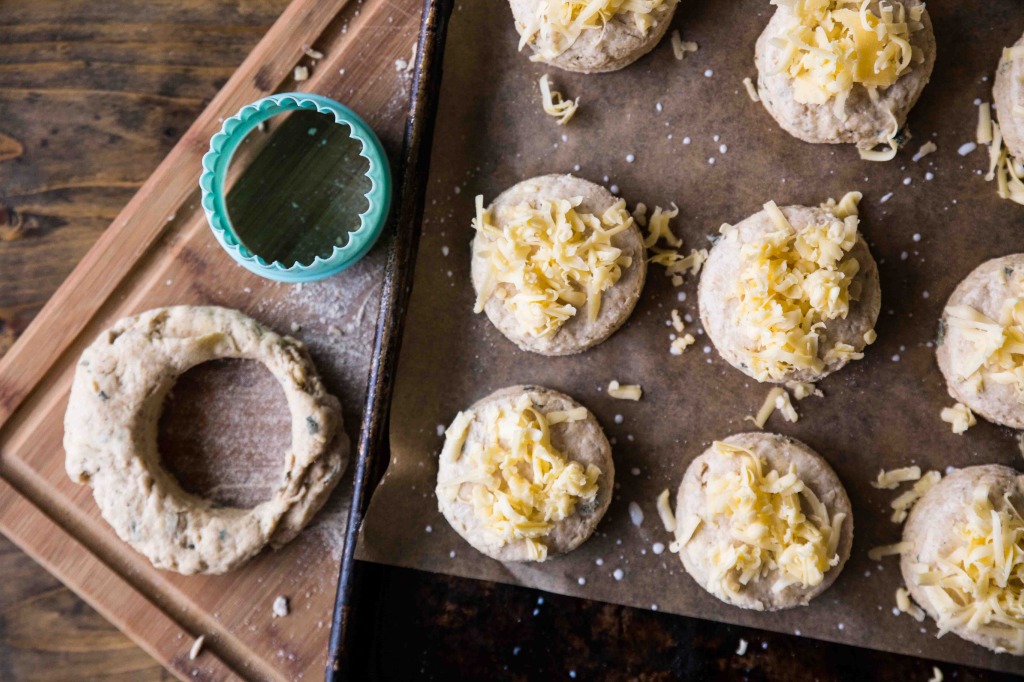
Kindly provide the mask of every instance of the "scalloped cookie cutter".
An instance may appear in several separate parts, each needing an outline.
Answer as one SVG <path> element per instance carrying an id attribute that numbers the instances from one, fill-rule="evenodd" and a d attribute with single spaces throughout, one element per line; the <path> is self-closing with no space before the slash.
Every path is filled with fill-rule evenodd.
<path id="1" fill-rule="evenodd" d="M 351 110 L 335 101 L 319 95 L 304 93 L 284 93 L 266 97 L 243 107 L 238 113 L 224 121 L 221 131 L 212 137 L 209 150 L 202 159 L 203 172 L 200 177 L 201 201 L 207 220 L 218 242 L 234 260 L 253 273 L 272 280 L 292 283 L 320 280 L 340 272 L 363 257 L 375 243 L 381 233 L 389 211 L 392 189 L 392 179 L 386 155 L 378 138 L 369 126 Z M 266 120 L 284 113 L 305 109 L 333 116 L 335 123 L 348 126 L 351 138 L 362 144 L 360 155 L 370 163 L 365 175 L 370 181 L 370 189 L 365 195 L 369 207 L 359 217 L 359 226 L 348 234 L 348 241 L 342 246 L 334 246 L 331 254 L 325 258 L 317 256 L 312 263 L 287 266 L 277 261 L 268 262 L 245 246 L 233 226 L 226 208 L 225 181 L 232 157 L 246 136 Z"/>

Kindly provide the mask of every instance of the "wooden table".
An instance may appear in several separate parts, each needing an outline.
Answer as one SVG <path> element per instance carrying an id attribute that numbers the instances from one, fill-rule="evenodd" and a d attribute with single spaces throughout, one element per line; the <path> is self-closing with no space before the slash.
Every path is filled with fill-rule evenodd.
<path id="1" fill-rule="evenodd" d="M 68 273 L 191 123 L 286 5 L 288 0 L 238 0 L 228 3 L 205 0 L 4 0 L 0 6 L 0 355 L 8 349 Z M 515 588 L 382 567 L 372 570 L 384 598 L 376 622 L 366 623 L 367 675 L 390 679 L 445 678 L 457 670 L 463 677 L 626 678 L 778 679 L 815 678 L 926 680 L 931 676 L 931 662 L 616 606 L 592 603 Z M 157 663 L 7 541 L 0 536 L 0 679 L 171 679 Z M 997 679 L 979 671 L 943 665 L 947 680 Z M 745 657 L 735 653 L 741 637 L 750 643 Z"/>

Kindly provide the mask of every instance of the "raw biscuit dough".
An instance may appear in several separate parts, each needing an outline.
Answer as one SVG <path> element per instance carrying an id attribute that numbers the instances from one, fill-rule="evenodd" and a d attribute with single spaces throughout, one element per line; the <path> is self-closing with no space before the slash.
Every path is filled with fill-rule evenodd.
<path id="1" fill-rule="evenodd" d="M 579 502 L 573 514 L 554 525 L 543 539 L 548 548 L 548 558 L 570 552 L 592 535 L 611 502 L 614 480 L 614 467 L 610 444 L 595 417 L 588 411 L 584 420 L 554 424 L 550 427 L 551 444 L 570 462 L 578 462 L 585 467 L 591 463 L 600 469 L 597 496 L 588 503 Z M 553 411 L 565 411 L 580 407 L 577 402 L 565 394 L 539 386 L 514 386 L 499 390 L 478 401 L 469 408 L 476 416 L 469 428 L 463 448 L 471 444 L 485 442 L 488 424 L 496 420 L 498 408 L 511 409 L 522 394 L 529 395 L 536 409 L 543 415 Z M 484 554 L 500 561 L 530 561 L 526 540 L 519 540 L 500 546 L 489 539 L 471 504 L 452 497 L 438 494 L 439 509 L 450 524 L 469 544 Z M 438 483 L 466 475 L 471 468 L 466 457 L 460 457 L 455 461 L 443 456 L 439 462 Z M 474 484 L 463 484 L 463 489 L 471 489 Z"/>
<path id="2" fill-rule="evenodd" d="M 757 87 L 760 100 L 771 115 L 785 131 L 801 140 L 812 143 L 851 143 L 861 148 L 868 148 L 887 143 L 892 133 L 903 128 L 906 118 L 929 80 L 935 62 L 936 44 L 931 22 L 926 9 L 921 20 L 924 28 L 911 34 L 910 43 L 921 50 L 924 57 L 923 63 L 915 64 L 892 85 L 879 93 L 879 102 L 872 102 L 864 86 L 855 84 L 846 102 L 846 121 L 840 120 L 834 113 L 834 98 L 822 104 L 806 104 L 795 101 L 791 76 L 778 68 L 784 56 L 784 49 L 770 42 L 785 29 L 791 16 L 786 8 L 780 7 L 775 12 L 756 44 L 754 61 L 758 71 Z M 926 4 L 921 0 L 901 0 L 907 9 Z M 878 1 L 873 0 L 868 8 L 878 14 Z"/>
<path id="3" fill-rule="evenodd" d="M 732 226 L 736 229 L 736 238 L 721 238 L 712 249 L 703 267 L 698 292 L 699 310 L 703 327 L 720 355 L 733 366 L 753 377 L 746 361 L 753 341 L 734 320 L 740 302 L 733 294 L 742 260 L 741 248 L 745 244 L 779 229 L 763 210 Z M 851 300 L 848 317 L 828 320 L 819 338 L 819 356 L 824 358 L 827 351 L 839 343 L 846 343 L 859 352 L 866 346 L 865 333 L 874 328 L 880 309 L 881 299 L 878 268 L 863 238 L 858 232 L 857 243 L 844 257 L 842 262 L 855 257 L 861 266 L 853 282 L 860 282 L 861 294 L 858 301 Z M 814 207 L 789 206 L 780 208 L 795 230 L 837 219 L 824 209 Z M 814 382 L 843 367 L 849 360 L 844 357 L 831 359 L 819 373 L 808 368 L 796 371 L 772 383 L 792 381 Z"/>
<path id="4" fill-rule="evenodd" d="M 1011 156 L 1017 159 L 1024 159 L 1024 57 L 1011 60 L 1000 59 L 996 72 L 993 93 L 997 117 L 1004 142 Z M 1024 36 L 1013 45 L 1018 48 L 1024 47 Z"/>
<path id="5" fill-rule="evenodd" d="M 841 528 L 838 546 L 839 563 L 825 572 L 822 582 L 815 586 L 806 588 L 800 585 L 791 585 L 776 594 L 771 588 L 780 573 L 775 569 L 749 582 L 736 601 L 715 593 L 720 600 L 745 609 L 772 611 L 803 605 L 826 590 L 841 572 L 850 554 L 853 538 L 853 519 L 851 503 L 841 482 L 831 467 L 822 457 L 800 441 L 776 434 L 759 432 L 732 435 L 722 442 L 747 449 L 762 458 L 765 472 L 772 469 L 784 474 L 791 463 L 796 465 L 798 475 L 808 488 L 817 495 L 828 511 L 830 520 L 838 513 L 846 514 Z M 709 479 L 740 469 L 740 458 L 722 456 L 712 446 L 692 462 L 685 473 L 677 495 L 676 533 L 682 532 L 685 519 L 697 514 L 703 520 L 688 542 L 680 548 L 679 554 L 686 570 L 700 586 L 707 590 L 710 572 L 709 553 L 716 544 L 732 537 L 724 519 L 708 520 L 705 489 Z"/>
<path id="6" fill-rule="evenodd" d="M 662 6 L 652 13 L 655 22 L 645 34 L 637 28 L 631 12 L 615 14 L 602 30 L 594 29 L 584 30 L 577 39 L 567 50 L 550 60 L 542 60 L 551 65 L 568 71 L 584 73 L 603 73 L 622 69 L 648 53 L 656 46 L 669 28 L 678 0 L 665 0 Z M 543 0 L 508 0 L 515 20 L 517 32 L 535 16 Z M 525 49 L 533 49 L 533 45 L 529 44 Z"/>
<path id="7" fill-rule="evenodd" d="M 646 277 L 646 261 L 642 235 L 635 224 L 613 237 L 611 243 L 632 259 L 631 266 L 622 269 L 620 280 L 602 294 L 600 311 L 595 321 L 590 322 L 584 307 L 563 324 L 553 336 L 537 338 L 524 331 L 515 316 L 495 292 L 486 302 L 484 310 L 491 321 L 505 336 L 523 350 L 551 356 L 575 354 L 601 343 L 615 332 L 628 319 L 640 297 Z M 545 175 L 520 182 L 499 195 L 489 207 L 494 224 L 500 227 L 502 213 L 523 202 L 540 199 L 566 199 L 579 196 L 584 199 L 576 211 L 600 216 L 618 201 L 605 187 L 568 175 Z M 482 239 L 478 234 L 473 238 L 471 272 L 474 290 L 479 294 L 487 273 L 487 258 L 481 253 Z M 513 289 L 511 284 L 501 284 L 498 288 Z"/>
<path id="8" fill-rule="evenodd" d="M 1024 429 L 1024 405 L 1014 384 L 984 381 L 980 391 L 973 391 L 967 378 L 957 376 L 954 370 L 954 357 L 973 352 L 973 344 L 965 338 L 960 330 L 948 323 L 948 308 L 965 304 L 992 319 L 998 319 L 1003 304 L 1007 299 L 1024 297 L 1024 254 L 1014 254 L 986 261 L 970 273 L 955 289 L 944 309 L 936 352 L 939 367 L 945 377 L 950 395 L 977 414 L 992 422 L 1018 429 Z"/>
<path id="9" fill-rule="evenodd" d="M 1014 469 L 1000 465 L 981 465 L 960 469 L 951 473 L 926 492 L 913 508 L 904 527 L 903 541 L 911 544 L 909 549 L 902 553 L 900 563 L 903 579 L 914 601 L 925 610 L 932 619 L 937 619 L 938 614 L 927 593 L 917 584 L 912 566 L 916 563 L 929 563 L 946 554 L 957 546 L 958 541 L 952 532 L 958 523 L 963 523 L 965 510 L 972 502 L 974 489 L 982 483 L 990 486 L 989 498 L 995 509 L 1000 509 L 1004 494 L 1009 494 L 1010 503 L 1018 510 L 1024 510 L 1024 478 Z M 949 630 L 959 637 L 993 650 L 1000 646 L 1006 647 L 1006 643 L 997 636 L 971 631 L 962 625 Z"/>
<path id="10" fill-rule="evenodd" d="M 293 539 L 325 502 L 339 480 L 348 458 L 348 440 L 341 428 L 341 412 L 338 400 L 326 392 L 301 342 L 277 334 L 237 311 L 218 307 L 180 306 L 156 309 L 120 320 L 85 350 L 77 366 L 65 419 L 66 470 L 73 481 L 89 484 L 102 515 L 120 537 L 160 568 L 185 574 L 226 572 L 246 562 L 268 544 L 278 547 Z M 163 400 L 181 374 L 198 364 L 221 358 L 240 358 L 262 362 L 282 384 L 292 416 L 292 446 L 285 456 L 282 478 L 269 499 L 251 509 L 226 508 L 184 491 L 176 480 L 161 467 L 156 437 Z"/>

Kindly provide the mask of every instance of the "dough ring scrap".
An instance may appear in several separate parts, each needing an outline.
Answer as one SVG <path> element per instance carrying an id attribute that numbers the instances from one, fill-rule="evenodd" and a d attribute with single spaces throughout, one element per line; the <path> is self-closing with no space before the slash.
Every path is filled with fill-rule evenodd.
<path id="1" fill-rule="evenodd" d="M 122 539 L 160 568 L 185 574 L 226 572 L 246 562 L 269 544 L 277 548 L 293 539 L 326 501 L 347 464 L 349 444 L 343 431 L 340 402 L 325 390 L 301 342 L 279 335 L 239 312 L 225 308 L 180 306 L 156 309 L 119 321 L 85 350 L 77 366 L 65 419 L 66 470 L 73 481 L 89 484 L 103 517 Z M 162 468 L 156 443 L 158 423 L 164 399 L 180 375 L 198 364 L 222 358 L 250 359 L 264 364 L 282 385 L 292 417 L 292 444 L 285 457 L 281 478 L 269 499 L 250 509 L 226 507 L 184 491 L 176 479 Z"/>

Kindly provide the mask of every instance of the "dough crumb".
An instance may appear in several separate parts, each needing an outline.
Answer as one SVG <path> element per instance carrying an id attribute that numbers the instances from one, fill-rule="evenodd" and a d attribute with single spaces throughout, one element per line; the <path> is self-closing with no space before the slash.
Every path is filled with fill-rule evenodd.
<path id="1" fill-rule="evenodd" d="M 929 681 L 930 682 L 943 682 L 944 677 L 942 672 L 940 668 L 933 666 L 933 674 Z"/>
<path id="2" fill-rule="evenodd" d="M 940 418 L 945 422 L 951 425 L 951 429 L 954 434 L 961 435 L 966 432 L 969 428 L 976 425 L 976 419 L 969 407 L 957 401 L 953 406 L 943 408 L 940 413 Z"/>
<path id="3" fill-rule="evenodd" d="M 283 595 L 279 595 L 275 599 L 272 606 L 272 612 L 274 617 L 285 617 L 289 615 L 290 611 L 289 599 Z"/>
<path id="4" fill-rule="evenodd" d="M 314 60 L 319 60 L 324 57 L 324 53 L 314 49 L 309 46 L 304 45 L 302 49 L 305 55 L 310 58 Z"/>
<path id="5" fill-rule="evenodd" d="M 299 65 L 294 68 L 293 77 L 295 81 L 300 82 L 308 80 L 310 74 L 308 67 L 303 65 Z"/>
<path id="6" fill-rule="evenodd" d="M 194 641 L 189 652 L 189 660 L 196 660 L 202 651 L 205 640 L 205 635 L 199 635 Z"/>
<path id="7" fill-rule="evenodd" d="M 738 646 L 735 653 L 739 656 L 743 656 L 746 654 L 748 647 L 748 642 L 744 639 L 741 638 L 739 641 Z"/>

